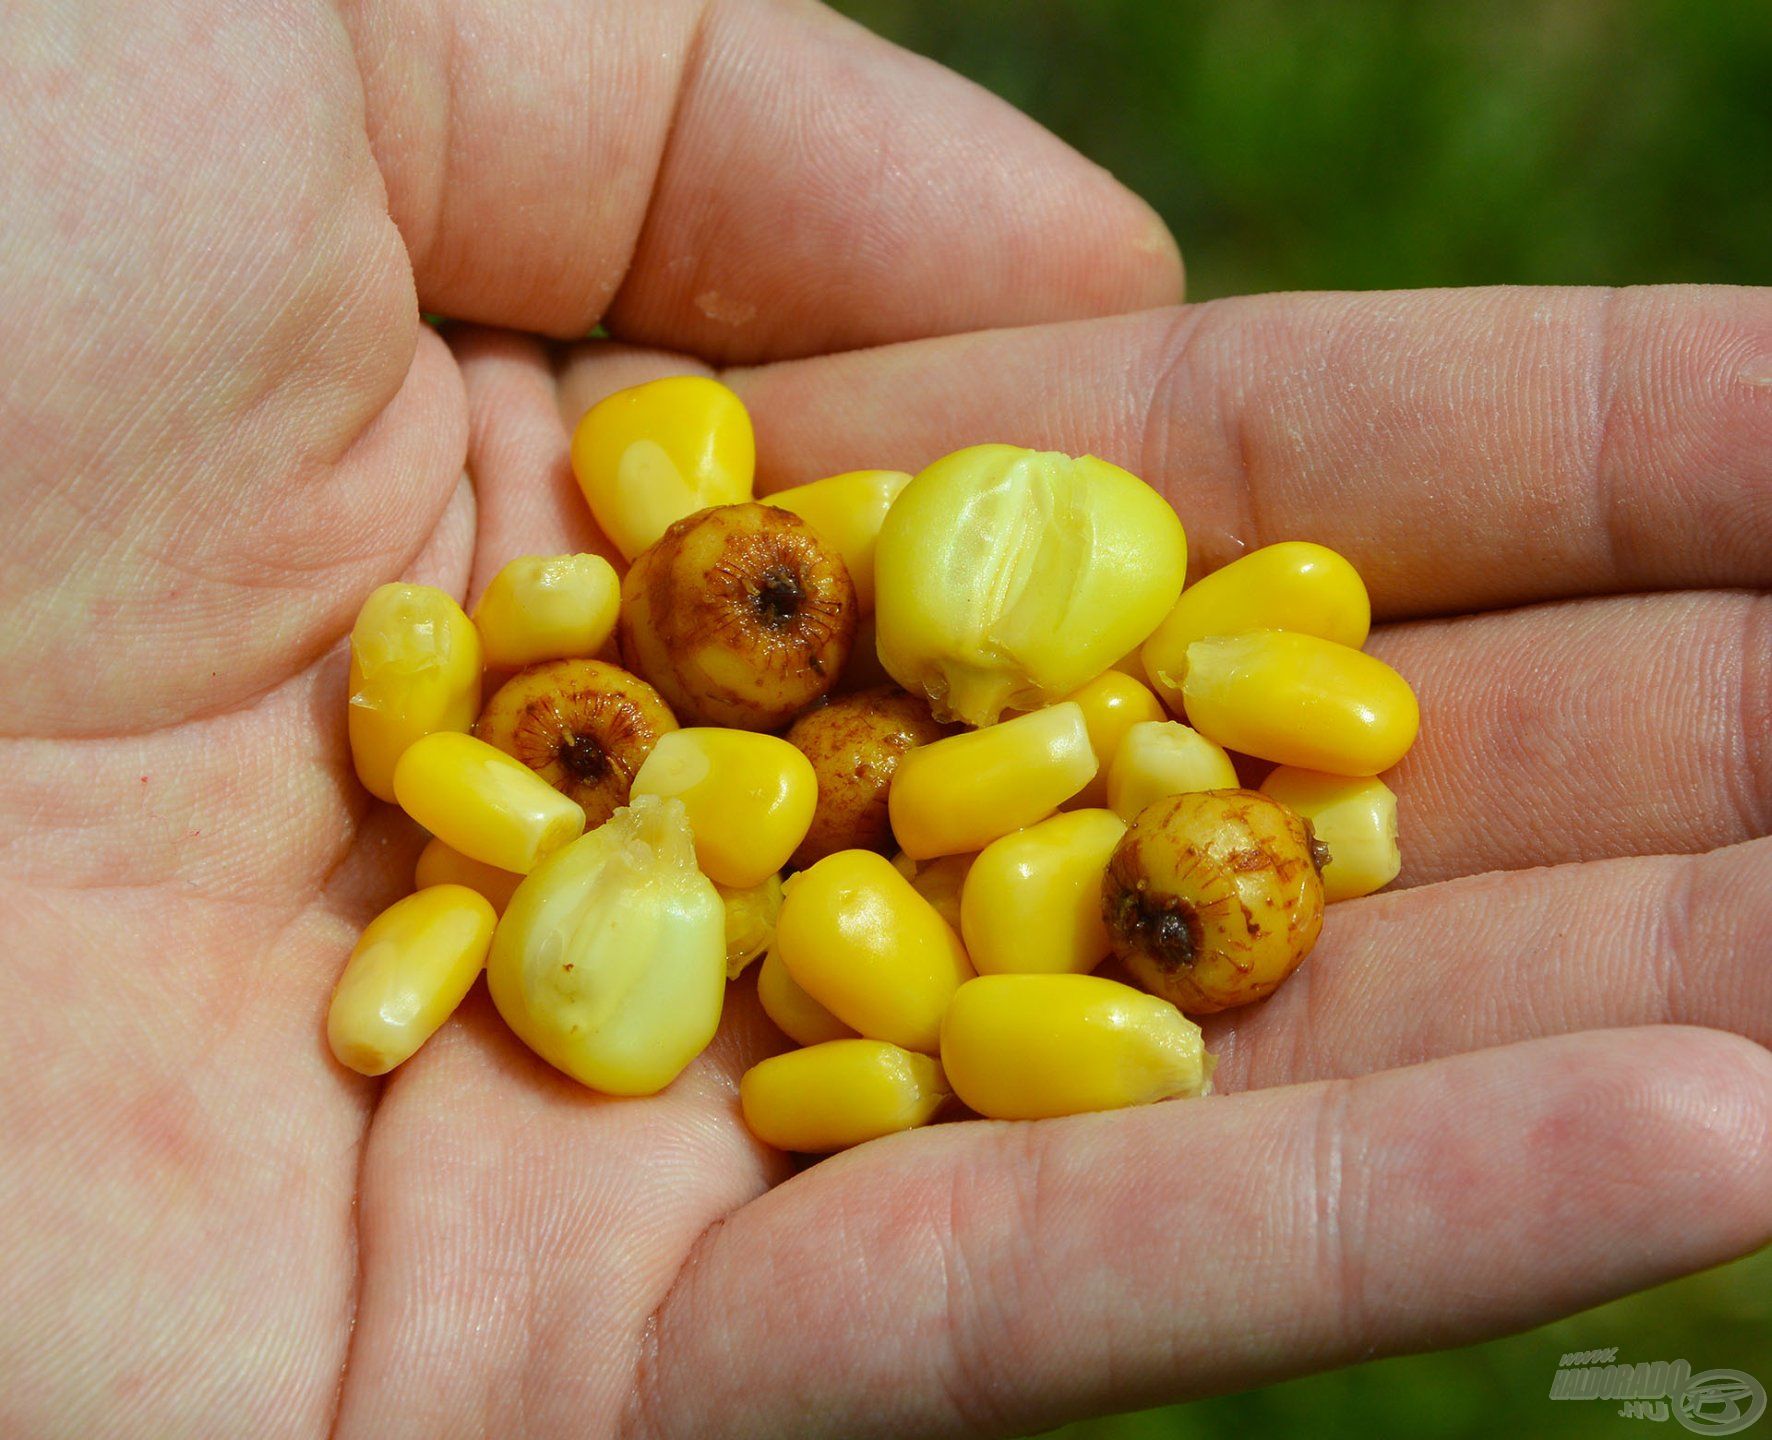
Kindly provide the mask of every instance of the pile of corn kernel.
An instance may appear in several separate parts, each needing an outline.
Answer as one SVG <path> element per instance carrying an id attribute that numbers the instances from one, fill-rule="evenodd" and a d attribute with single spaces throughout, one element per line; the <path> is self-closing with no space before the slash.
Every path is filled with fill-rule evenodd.
<path id="1" fill-rule="evenodd" d="M 472 617 L 440 589 L 390 583 L 367 598 L 351 634 L 349 737 L 359 779 L 429 832 L 411 893 L 367 925 L 332 996 L 328 1040 L 341 1064 L 374 1076 L 413 1056 L 486 971 L 493 1004 L 523 1043 L 566 1075 L 606 1095 L 650 1095 L 668 1086 L 714 1037 L 728 986 L 754 961 L 760 1007 L 795 1047 L 752 1066 L 739 1085 L 744 1120 L 760 1139 L 789 1151 L 828 1152 L 965 1111 L 1001 1120 L 1042 1118 L 1206 1093 L 1213 1065 L 1193 1018 L 1264 998 L 1301 962 L 1319 936 L 1325 903 L 1372 893 L 1399 873 L 1396 798 L 1379 777 L 1415 740 L 1418 707 L 1406 681 L 1363 649 L 1371 617 L 1366 588 L 1348 560 L 1318 545 L 1288 541 L 1253 551 L 1185 588 L 1186 536 L 1171 506 L 1135 476 L 1101 460 L 987 444 L 955 452 L 918 473 L 853 471 L 753 501 L 754 432 L 738 397 L 709 379 L 679 376 L 621 391 L 588 410 L 572 438 L 572 466 L 595 519 L 627 566 L 591 554 L 515 558 L 491 580 Z"/>

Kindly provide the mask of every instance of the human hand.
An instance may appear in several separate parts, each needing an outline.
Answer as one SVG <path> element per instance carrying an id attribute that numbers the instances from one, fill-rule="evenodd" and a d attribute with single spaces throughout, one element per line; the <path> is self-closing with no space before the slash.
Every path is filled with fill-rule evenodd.
<path id="1" fill-rule="evenodd" d="M 553 1075 L 508 1037 L 481 996 L 385 1086 L 338 1071 L 321 1040 L 326 996 L 356 927 L 408 882 L 414 837 L 355 788 L 343 742 L 341 638 L 367 589 L 399 574 L 476 588 L 511 554 L 594 544 L 564 466 L 563 421 L 601 391 L 696 361 L 606 343 L 551 348 L 509 330 L 575 336 L 605 312 L 618 335 L 716 362 L 762 362 L 950 331 L 1109 312 L 1174 299 L 1180 276 L 1156 223 L 1107 181 L 971 90 L 801 8 L 480 11 L 409 9 L 151 14 L 151 36 L 32 14 L 1 49 L 0 132 L 29 162 L 0 171 L 9 365 L 4 740 L 9 1102 L 0 1109 L 3 1427 L 12 1433 L 784 1435 L 1000 1432 L 1522 1325 L 1735 1253 L 1766 1238 L 1772 1067 L 1763 1051 L 1772 1005 L 1762 940 L 1772 902 L 1765 740 L 1772 638 L 1763 601 L 1719 589 L 1768 583 L 1772 302 L 1746 291 L 1276 298 L 948 339 L 736 371 L 774 484 L 862 464 L 910 465 L 984 437 L 1106 454 L 1172 493 L 1204 557 L 1293 533 L 1345 548 L 1389 621 L 1373 642 L 1422 692 L 1424 739 L 1395 779 L 1406 813 L 1406 890 L 1336 908 L 1316 956 L 1271 1003 L 1213 1026 L 1225 1098 L 1034 1125 L 951 1125 L 870 1145 L 795 1178 L 737 1122 L 733 1078 L 778 1041 L 741 984 L 716 1047 L 663 1097 L 606 1102 Z M 1413 618 L 1627 589 L 1695 592 L 1442 621 Z M 505 328 L 456 332 L 454 357 L 417 323 L 410 274 L 426 307 Z M 1670 1019 L 1717 1029 L 1616 1030 Z"/>

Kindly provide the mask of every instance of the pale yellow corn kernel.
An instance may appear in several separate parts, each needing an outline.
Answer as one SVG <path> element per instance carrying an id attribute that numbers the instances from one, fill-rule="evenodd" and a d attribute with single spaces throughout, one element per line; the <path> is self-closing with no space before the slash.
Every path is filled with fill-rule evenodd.
<path id="1" fill-rule="evenodd" d="M 1154 801 L 1175 794 L 1196 791 L 1238 788 L 1239 782 L 1235 768 L 1225 749 L 1179 721 L 1158 721 L 1137 723 L 1127 732 L 1108 770 L 1108 805 L 1124 823 L 1131 824 L 1141 810 Z"/>
<path id="2" fill-rule="evenodd" d="M 1025 1120 L 1120 1108 L 1206 1092 L 1212 1061 L 1204 1049 L 1201 1028 L 1165 1000 L 1100 976 L 1069 974 L 985 975 L 964 985 L 954 997 L 943 1022 L 941 1053 L 944 1069 L 956 1095 L 979 1115 L 1002 1120 Z"/>
<path id="3" fill-rule="evenodd" d="M 856 1032 L 833 1015 L 808 994 L 792 977 L 774 947 L 766 953 L 757 975 L 757 997 L 767 1017 L 787 1036 L 801 1045 L 813 1045 L 836 1039 L 853 1038 Z"/>
<path id="4" fill-rule="evenodd" d="M 942 458 L 919 473 L 895 500 L 880 531 L 875 567 L 879 654 L 885 667 L 905 688 L 928 695 L 937 718 L 988 726 L 1006 709 L 1033 710 L 1069 694 L 1145 639 L 1177 601 L 1186 569 L 1186 535 L 1169 503 L 1135 476 L 1094 456 L 1074 457 L 1004 445 L 981 445 Z"/>
<path id="5" fill-rule="evenodd" d="M 756 449 L 751 421 L 738 397 L 718 382 L 699 376 L 673 376 L 615 392 L 587 411 L 574 431 L 570 463 L 598 525 L 629 561 L 658 540 L 670 525 L 703 508 L 751 500 Z"/>
<path id="6" fill-rule="evenodd" d="M 412 743 L 401 758 L 394 775 L 395 798 L 408 815 L 445 843 L 470 858 L 503 870 L 527 874 L 545 855 L 583 834 L 585 819 L 584 810 L 519 761 L 474 736 L 439 731 Z"/>
<path id="7" fill-rule="evenodd" d="M 1065 803 L 1067 808 L 1100 808 L 1108 805 L 1107 788 L 1113 760 L 1125 737 L 1134 725 L 1167 720 L 1166 709 L 1146 684 L 1116 669 L 1109 669 L 1068 697 L 1081 705 L 1092 749 L 1098 761 L 1098 771 L 1080 793 Z"/>
<path id="8" fill-rule="evenodd" d="M 487 965 L 488 987 L 495 1005 L 517 1036 L 543 1059 L 587 1086 L 609 1094 L 645 1095 L 664 1089 L 708 1044 L 717 1029 L 725 991 L 724 909 L 714 885 L 697 870 L 687 817 L 680 802 L 643 796 L 597 829 L 548 857 L 519 887 L 498 926 Z"/>
<path id="9" fill-rule="evenodd" d="M 1375 777 L 1350 778 L 1282 765 L 1271 772 L 1259 789 L 1311 823 L 1315 838 L 1327 846 L 1331 858 L 1321 871 L 1325 902 L 1335 902 L 1371 894 L 1393 881 L 1401 869 L 1396 796 L 1383 781 Z"/>
<path id="10" fill-rule="evenodd" d="M 1188 646 L 1207 637 L 1273 629 L 1302 632 L 1357 649 L 1364 645 L 1370 628 L 1370 604 L 1364 582 L 1351 564 L 1337 552 L 1310 542 L 1288 541 L 1262 547 L 1208 575 L 1183 591 L 1174 607 L 1145 644 L 1141 653 L 1147 675 L 1176 715 L 1182 714 L 1182 684 Z"/>
<path id="11" fill-rule="evenodd" d="M 932 1054 L 938 1047 L 941 1016 L 954 993 L 973 973 L 956 933 L 888 860 L 872 851 L 847 850 L 828 856 L 789 879 L 777 925 L 776 948 L 793 979 L 827 1010 L 862 1035 Z"/>
<path id="12" fill-rule="evenodd" d="M 981 849 L 992 840 L 1046 817 L 1083 788 L 1099 769 L 1080 705 L 1066 701 L 977 730 L 956 735 L 910 749 L 900 760 L 889 791 L 889 817 L 900 848 L 914 860 Z"/>
<path id="13" fill-rule="evenodd" d="M 482 970 L 497 918 L 491 904 L 476 891 L 460 885 L 438 884 L 405 897 L 377 916 L 363 931 L 334 990 L 328 1014 L 328 1045 L 341 1064 L 364 1075 L 383 1075 L 413 1055 L 457 1008 Z"/>
<path id="14" fill-rule="evenodd" d="M 737 889 L 715 883 L 724 907 L 727 977 L 734 980 L 771 945 L 783 895 L 783 885 L 779 874 L 771 874 L 758 884 Z"/>
<path id="15" fill-rule="evenodd" d="M 435 731 L 469 731 L 479 711 L 483 662 L 479 632 L 453 598 L 434 587 L 396 583 L 379 586 L 363 604 L 351 633 L 348 735 L 357 776 L 370 792 L 383 800 L 394 801 L 393 776 L 397 761 L 412 742 Z"/>
<path id="16" fill-rule="evenodd" d="M 966 852 L 917 861 L 900 851 L 893 857 L 892 863 L 958 934 L 961 927 L 961 900 L 964 882 L 978 852 Z"/>
<path id="17" fill-rule="evenodd" d="M 757 1138 L 780 1149 L 805 1153 L 830 1153 L 930 1122 L 950 1092 L 936 1060 L 882 1041 L 863 1039 L 835 1039 L 764 1059 L 744 1074 L 739 1089 L 746 1125 Z"/>
<path id="18" fill-rule="evenodd" d="M 421 889 L 444 884 L 462 885 L 479 893 L 501 914 L 505 908 L 523 875 L 501 869 L 468 857 L 433 836 L 422 850 L 416 864 L 414 878 L 415 888 Z"/>
<path id="19" fill-rule="evenodd" d="M 573 554 L 549 557 L 527 556 L 510 561 L 494 576 L 473 612 L 488 666 L 515 668 L 550 660 L 594 657 L 606 645 L 614 629 L 620 606 L 620 581 L 613 567 L 601 555 Z"/>
<path id="20" fill-rule="evenodd" d="M 683 802 L 689 816 L 701 870 L 720 884 L 741 889 L 761 883 L 784 865 L 809 830 L 817 802 L 817 779 L 810 762 L 800 750 L 779 738 L 758 732 L 714 727 L 690 727 L 662 735 L 633 778 L 631 794 L 673 797 Z"/>
<path id="21" fill-rule="evenodd" d="M 1111 944 L 1102 913 L 1102 884 L 1107 863 L 1126 827 L 1110 810 L 1088 809 L 1063 813 L 994 841 L 979 854 L 966 875 L 962 897 L 962 937 L 977 973 L 1087 973 L 1109 955 Z"/>
<path id="22" fill-rule="evenodd" d="M 1301 632 L 1266 630 L 1200 640 L 1189 647 L 1182 686 L 1188 720 L 1203 734 L 1227 748 L 1281 764 L 1351 776 L 1373 775 L 1394 765 L 1410 749 L 1419 728 L 1418 702 L 1406 681 L 1391 667 L 1363 652 Z"/>
<path id="23" fill-rule="evenodd" d="M 888 470 L 863 470 L 848 472 L 765 496 L 764 503 L 780 506 L 800 515 L 826 543 L 839 552 L 854 587 L 859 614 L 873 613 L 875 552 L 880 529 L 891 504 L 912 478 L 907 472 Z"/>

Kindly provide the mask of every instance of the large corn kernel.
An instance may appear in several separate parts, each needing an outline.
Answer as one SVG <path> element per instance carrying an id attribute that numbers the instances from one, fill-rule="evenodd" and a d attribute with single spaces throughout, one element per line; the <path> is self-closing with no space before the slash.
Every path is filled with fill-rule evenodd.
<path id="1" fill-rule="evenodd" d="M 901 851 L 892 858 L 893 865 L 936 910 L 958 935 L 961 929 L 961 902 L 964 883 L 971 866 L 977 857 L 977 852 L 965 852 L 917 861 Z"/>
<path id="2" fill-rule="evenodd" d="M 697 870 L 687 817 L 680 802 L 647 797 L 616 813 L 606 824 L 546 859 L 519 887 L 498 926 L 487 966 L 489 991 L 501 1014 L 519 1038 L 546 1061 L 585 1085 L 612 1095 L 656 1094 L 708 1045 L 718 1025 L 725 991 L 724 910 L 715 887 Z"/>
<path id="3" fill-rule="evenodd" d="M 1374 777 L 1352 778 L 1283 766 L 1272 771 L 1259 789 L 1312 824 L 1315 839 L 1327 846 L 1329 857 L 1321 872 L 1326 903 L 1366 896 L 1391 882 L 1401 870 L 1396 796 L 1383 781 Z"/>
<path id="4" fill-rule="evenodd" d="M 631 794 L 679 798 L 687 809 L 701 869 L 719 884 L 741 889 L 761 883 L 781 868 L 809 830 L 817 801 L 817 782 L 811 764 L 798 749 L 779 738 L 757 732 L 693 726 L 662 735 L 634 777 Z"/>
<path id="5" fill-rule="evenodd" d="M 422 850 L 415 867 L 414 888 L 421 889 L 444 884 L 463 885 L 482 896 L 501 914 L 524 876 L 471 859 L 434 836 Z"/>
<path id="6" fill-rule="evenodd" d="M 953 994 L 973 973 L 956 933 L 888 860 L 872 851 L 850 850 L 829 856 L 789 879 L 777 926 L 776 947 L 791 976 L 820 1004 L 860 1034 L 931 1054 L 938 1048 L 941 1016 Z"/>
<path id="7" fill-rule="evenodd" d="M 629 561 L 658 540 L 672 523 L 708 506 L 741 502 L 751 499 L 756 447 L 750 418 L 737 396 L 715 380 L 677 375 L 619 391 L 593 406 L 581 419 L 571 441 L 571 463 L 580 487 L 601 529 Z"/>
<path id="8" fill-rule="evenodd" d="M 487 665 L 514 668 L 549 660 L 592 657 L 605 646 L 614 629 L 620 606 L 620 582 L 612 566 L 599 555 L 573 554 L 549 557 L 527 556 L 510 561 L 494 576 L 473 612 L 473 620 L 481 635 Z"/>
<path id="9" fill-rule="evenodd" d="M 1358 649 L 1366 642 L 1370 624 L 1370 605 L 1365 585 L 1355 568 L 1337 552 L 1311 542 L 1289 541 L 1262 547 L 1208 575 L 1187 588 L 1142 649 L 1146 672 L 1177 715 L 1182 711 L 1181 688 L 1188 646 L 1206 637 L 1272 629 L 1303 632 Z"/>
<path id="10" fill-rule="evenodd" d="M 1119 1108 L 1204 1092 L 1211 1068 L 1199 1027 L 1164 1000 L 1100 976 L 1069 974 L 985 975 L 966 984 L 953 998 L 942 1027 L 941 1061 L 953 1090 L 966 1105 L 985 1117 L 1006 1120 L 1034 1119 Z"/>
<path id="11" fill-rule="evenodd" d="M 1108 779 L 1113 761 L 1125 737 L 1135 725 L 1166 720 L 1167 711 L 1146 684 L 1117 669 L 1107 670 L 1069 697 L 1082 707 L 1092 749 L 1098 761 L 1097 773 L 1077 796 L 1065 803 L 1072 808 L 1100 808 L 1108 804 Z"/>
<path id="12" fill-rule="evenodd" d="M 929 1122 L 949 1093 L 940 1065 L 934 1059 L 879 1040 L 836 1039 L 771 1057 L 752 1067 L 741 1079 L 740 1096 L 745 1122 L 756 1138 L 785 1151 L 829 1153 Z"/>
<path id="13" fill-rule="evenodd" d="M 765 503 L 789 509 L 803 519 L 840 554 L 854 586 L 859 613 L 873 613 L 875 554 L 880 529 L 891 504 L 912 478 L 905 472 L 889 470 L 865 470 L 848 472 L 766 496 Z"/>
<path id="14" fill-rule="evenodd" d="M 484 964 L 497 919 L 491 904 L 477 892 L 459 885 L 436 885 L 405 897 L 377 916 L 363 931 L 334 990 L 328 1016 L 328 1043 L 341 1064 L 365 1075 L 382 1075 L 410 1057 L 459 1006 Z"/>
<path id="15" fill-rule="evenodd" d="M 1108 805 L 1128 825 L 1152 801 L 1174 794 L 1195 791 L 1237 788 L 1239 782 L 1233 762 L 1222 747 L 1180 722 L 1159 721 L 1137 723 L 1128 731 L 1108 771 Z"/>
<path id="16" fill-rule="evenodd" d="M 894 502 L 881 529 L 876 555 L 877 644 L 884 667 L 907 688 L 928 694 L 937 717 L 988 726 L 1005 709 L 1032 710 L 1069 694 L 1144 640 L 1176 602 L 1186 569 L 1183 527 L 1166 501 L 1137 477 L 1102 460 L 984 444 L 948 455 L 919 473 Z"/>
<path id="17" fill-rule="evenodd" d="M 979 854 L 966 875 L 962 897 L 962 934 L 968 955 L 978 973 L 1083 973 L 1093 969 L 1110 952 L 1110 940 L 1102 917 L 1101 892 L 1105 867 L 1126 826 L 1108 809 L 1087 809 L 1064 813 L 994 841 Z"/>
<path id="18" fill-rule="evenodd" d="M 816 1045 L 831 1040 L 855 1037 L 855 1031 L 834 1016 L 814 999 L 793 978 L 774 947 L 766 953 L 757 975 L 757 995 L 764 1013 L 785 1035 L 802 1045 Z"/>
<path id="19" fill-rule="evenodd" d="M 348 733 L 355 769 L 364 786 L 382 800 L 394 800 L 393 775 L 398 760 L 412 742 L 435 731 L 468 731 L 479 709 L 483 661 L 480 637 L 469 617 L 449 595 L 432 587 L 397 583 L 380 586 L 365 601 L 351 632 Z"/>
<path id="20" fill-rule="evenodd" d="M 455 732 L 437 732 L 414 742 L 402 756 L 394 774 L 394 796 L 409 816 L 463 855 L 504 870 L 526 874 L 548 853 L 577 838 L 584 830 L 585 811 L 523 764 L 482 740 Z"/>
<path id="21" fill-rule="evenodd" d="M 889 794 L 889 813 L 895 837 L 904 853 L 916 860 L 980 849 L 994 839 L 1046 817 L 1085 786 L 1098 770 L 1081 707 L 1075 701 L 1066 701 L 988 727 L 939 740 L 909 750 L 899 762 Z"/>
<path id="22" fill-rule="evenodd" d="M 1395 670 L 1365 653 L 1306 633 L 1265 630 L 1198 641 L 1189 647 L 1182 685 L 1187 717 L 1200 732 L 1225 747 L 1277 763 L 1350 776 L 1371 776 L 1397 763 L 1414 742 L 1420 721 L 1414 692 Z"/>
<path id="23" fill-rule="evenodd" d="M 779 875 L 772 874 L 758 884 L 738 889 L 716 884 L 724 906 L 727 979 L 735 979 L 771 945 L 783 895 L 783 885 Z"/>

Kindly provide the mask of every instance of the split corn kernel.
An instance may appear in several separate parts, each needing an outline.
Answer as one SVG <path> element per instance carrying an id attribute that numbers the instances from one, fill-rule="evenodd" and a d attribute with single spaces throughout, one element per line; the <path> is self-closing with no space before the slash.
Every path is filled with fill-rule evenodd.
<path id="1" fill-rule="evenodd" d="M 502 913 L 516 887 L 524 877 L 520 874 L 500 869 L 468 857 L 433 836 L 422 849 L 415 868 L 414 883 L 417 890 L 444 884 L 462 885 L 485 897 L 497 912 Z"/>
<path id="2" fill-rule="evenodd" d="M 1087 785 L 1099 769 L 1080 704 L 1068 700 L 978 730 L 955 735 L 911 749 L 899 762 L 887 800 L 894 835 L 905 854 L 916 860 L 980 849 L 996 838 L 1045 818 Z"/>
<path id="3" fill-rule="evenodd" d="M 351 632 L 348 733 L 356 774 L 367 789 L 382 800 L 394 800 L 393 769 L 410 743 L 434 731 L 469 731 L 479 710 L 483 661 L 480 637 L 472 622 L 452 597 L 434 587 L 397 583 L 380 586 L 365 600 Z"/>
<path id="4" fill-rule="evenodd" d="M 879 532 L 890 506 L 912 478 L 907 472 L 888 470 L 860 470 L 841 474 L 771 494 L 764 503 L 788 509 L 807 522 L 820 537 L 840 554 L 854 587 L 859 613 L 871 614 L 874 607 L 875 553 Z"/>
<path id="5" fill-rule="evenodd" d="M 716 883 L 740 889 L 762 883 L 784 865 L 809 830 L 818 800 L 815 772 L 805 755 L 784 740 L 760 732 L 712 727 L 690 727 L 662 735 L 633 778 L 631 794 L 677 798 L 687 810 L 701 869 Z"/>
<path id="6" fill-rule="evenodd" d="M 476 606 L 472 617 L 481 637 L 488 666 L 516 668 L 550 660 L 593 657 L 605 646 L 614 630 L 620 606 L 620 582 L 613 567 L 599 555 L 573 554 L 549 557 L 527 556 L 510 561 L 496 574 Z"/>
<path id="7" fill-rule="evenodd" d="M 734 980 L 771 945 L 783 894 L 783 885 L 779 875 L 772 874 L 760 883 L 749 887 L 737 888 L 715 884 L 724 906 L 727 977 Z"/>
<path id="8" fill-rule="evenodd" d="M 671 524 L 706 507 L 751 500 L 755 463 L 755 444 L 751 421 L 739 398 L 719 382 L 699 376 L 673 376 L 615 392 L 587 411 L 576 428 L 571 443 L 571 466 L 599 527 L 629 561 L 660 538 Z"/>
<path id="9" fill-rule="evenodd" d="M 768 1018 L 789 1038 L 802 1045 L 814 1045 L 833 1040 L 855 1037 L 856 1032 L 833 1015 L 808 994 L 791 976 L 776 949 L 771 948 L 765 956 L 757 976 L 757 992 L 760 1004 Z"/>
<path id="10" fill-rule="evenodd" d="M 608 1094 L 645 1095 L 662 1090 L 709 1044 L 719 1023 L 725 989 L 725 915 L 718 892 L 696 867 L 687 815 L 679 801 L 642 797 L 594 831 L 548 857 L 519 886 L 497 928 L 487 966 L 489 991 L 498 1010 L 519 1038 L 546 1061 L 587 1086 Z"/>
<path id="11" fill-rule="evenodd" d="M 771 1057 L 752 1067 L 741 1079 L 740 1099 L 747 1126 L 757 1138 L 780 1149 L 808 1153 L 828 1153 L 928 1123 L 950 1093 L 936 1060 L 882 1041 L 863 1039 L 837 1039 Z"/>
<path id="12" fill-rule="evenodd" d="M 1180 521 L 1164 499 L 1137 477 L 1103 460 L 983 444 L 943 457 L 919 473 L 894 501 L 879 534 L 875 570 L 879 654 L 886 669 L 906 688 L 928 695 L 937 718 L 989 726 L 1006 709 L 1033 710 L 1072 692 L 1144 640 L 1176 603 L 1186 570 L 1186 540 Z"/>
<path id="13" fill-rule="evenodd" d="M 1211 1070 L 1199 1027 L 1164 1000 L 1100 976 L 1068 974 L 982 975 L 956 993 L 942 1026 L 942 1065 L 957 1097 L 980 1114 L 993 1119 L 1025 1120 L 1128 1107 L 1172 1097 L 1204 1093 Z"/>
<path id="14" fill-rule="evenodd" d="M 1181 690 L 1188 646 L 1207 637 L 1270 629 L 1302 632 L 1357 649 L 1364 645 L 1370 628 L 1370 604 L 1364 582 L 1351 564 L 1337 552 L 1310 542 L 1288 541 L 1262 547 L 1208 575 L 1183 591 L 1175 606 L 1143 646 L 1142 658 L 1151 681 L 1177 714 L 1181 713 Z"/>
<path id="15" fill-rule="evenodd" d="M 1396 795 L 1377 777 L 1352 778 L 1283 766 L 1271 772 L 1259 789 L 1312 824 L 1315 838 L 1327 846 L 1330 858 L 1321 873 L 1326 903 L 1365 896 L 1392 882 L 1401 870 Z"/>
<path id="16" fill-rule="evenodd" d="M 1351 776 L 1371 776 L 1396 764 L 1412 745 L 1419 727 L 1418 705 L 1411 688 L 1395 670 L 1363 652 L 1302 632 L 1263 630 L 1197 641 L 1188 648 L 1182 687 L 1187 717 L 1198 731 L 1228 748 L 1281 764 Z"/>
<path id="17" fill-rule="evenodd" d="M 996 840 L 984 848 L 967 872 L 962 898 L 962 934 L 968 955 L 978 973 L 1086 973 L 1106 958 L 1112 945 L 1102 915 L 1102 881 L 1107 864 L 1126 827 L 1118 817 L 1104 808 L 1067 812 Z"/>
<path id="18" fill-rule="evenodd" d="M 1107 789 L 1112 763 L 1126 735 L 1137 724 L 1167 720 L 1167 711 L 1146 684 L 1117 669 L 1109 669 L 1069 696 L 1082 707 L 1092 749 L 1099 763 L 1096 775 L 1067 806 L 1098 808 L 1108 805 Z"/>
<path id="19" fill-rule="evenodd" d="M 955 991 L 974 974 L 956 933 L 888 860 L 872 851 L 848 850 L 830 855 L 789 879 L 777 925 L 776 947 L 789 973 L 815 1000 L 861 1035 L 931 1054 L 938 1048 L 941 1017 Z"/>
<path id="20" fill-rule="evenodd" d="M 918 861 L 900 852 L 893 857 L 892 864 L 936 910 L 957 934 L 961 931 L 961 900 L 964 883 L 971 866 L 977 857 L 977 852 L 965 852 Z"/>
<path id="21" fill-rule="evenodd" d="M 1108 805 L 1124 823 L 1131 824 L 1141 810 L 1157 799 L 1185 792 L 1238 788 L 1239 782 L 1235 768 L 1225 749 L 1179 721 L 1158 721 L 1135 724 L 1126 734 L 1108 771 Z"/>
<path id="22" fill-rule="evenodd" d="M 585 819 L 584 810 L 522 763 L 482 740 L 454 732 L 437 732 L 414 742 L 401 757 L 394 774 L 394 796 L 408 815 L 451 847 L 470 858 L 506 871 L 528 874 L 545 855 L 583 834 Z"/>
<path id="23" fill-rule="evenodd" d="M 333 992 L 328 1017 L 328 1043 L 339 1062 L 364 1075 L 382 1075 L 412 1056 L 457 1008 L 483 968 L 497 919 L 492 905 L 472 888 L 442 883 L 409 895 L 378 915 L 363 931 Z"/>

